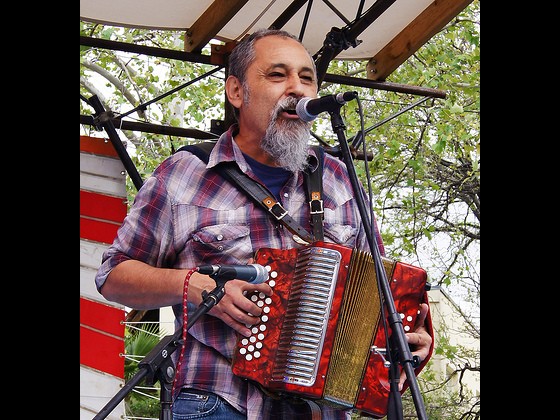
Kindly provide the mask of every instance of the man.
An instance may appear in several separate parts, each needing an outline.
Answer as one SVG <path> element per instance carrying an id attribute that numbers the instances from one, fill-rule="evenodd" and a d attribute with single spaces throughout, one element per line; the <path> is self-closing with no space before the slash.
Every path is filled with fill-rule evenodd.
<path id="1" fill-rule="evenodd" d="M 249 264 L 257 250 L 266 247 L 281 249 L 299 247 L 292 233 L 251 200 L 246 194 L 209 169 L 222 162 L 233 161 L 250 177 L 264 184 L 295 220 L 311 233 L 309 207 L 305 195 L 302 172 L 308 163 L 317 166 L 317 158 L 308 145 L 310 124 L 299 119 L 294 110 L 299 98 L 317 96 L 317 74 L 312 58 L 296 37 L 281 31 L 260 30 L 243 41 L 231 52 L 225 89 L 238 121 L 219 140 L 210 155 L 208 165 L 189 152 L 181 151 L 163 161 L 140 190 L 113 244 L 105 253 L 95 281 L 98 289 L 107 299 L 137 309 L 150 309 L 173 305 L 178 329 L 184 319 L 182 299 L 188 300 L 189 314 L 201 304 L 203 291 L 211 292 L 216 286 L 214 279 L 191 270 L 203 264 Z M 254 325 L 262 310 L 244 295 L 255 290 L 270 296 L 273 292 L 269 284 L 251 284 L 241 279 L 225 282 L 225 296 L 191 327 L 178 367 L 174 391 L 173 418 L 251 419 L 312 418 L 335 419 L 350 418 L 347 412 L 296 398 L 275 399 L 259 386 L 232 374 L 231 361 L 238 334 L 248 337 L 252 334 L 247 326 Z M 325 154 L 323 182 L 325 216 L 324 223 L 325 241 L 338 243 L 351 248 L 369 249 L 345 165 L 336 158 Z M 428 305 L 422 305 L 419 320 L 421 325 L 406 337 L 421 361 L 427 356 L 432 340 L 423 325 Z M 383 245 L 376 227 L 376 239 L 383 254 Z"/>

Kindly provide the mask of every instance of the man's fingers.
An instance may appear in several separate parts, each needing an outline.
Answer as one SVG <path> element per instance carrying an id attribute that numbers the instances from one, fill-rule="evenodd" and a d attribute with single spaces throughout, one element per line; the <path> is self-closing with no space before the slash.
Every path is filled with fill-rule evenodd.
<path id="1" fill-rule="evenodd" d="M 408 343 L 411 348 L 411 352 L 412 356 L 418 356 L 421 363 L 428 355 L 432 341 L 432 337 L 428 333 L 426 329 L 425 322 L 429 308 L 428 304 L 422 303 L 419 308 L 419 313 L 416 320 L 414 331 L 405 334 Z M 404 384 L 407 378 L 404 370 L 402 370 L 399 382 L 399 391 L 403 389 Z"/>
<path id="2" fill-rule="evenodd" d="M 428 355 L 432 342 L 432 337 L 428 333 L 425 325 L 425 321 L 428 311 L 428 304 L 421 304 L 419 313 L 414 331 L 405 334 L 406 338 L 411 350 L 413 356 L 418 356 L 421 363 Z"/>
<path id="3" fill-rule="evenodd" d="M 427 316 L 428 310 L 429 309 L 428 304 L 424 303 L 421 303 L 419 307 L 419 313 L 414 326 L 419 327 L 424 326 L 425 321 Z"/>

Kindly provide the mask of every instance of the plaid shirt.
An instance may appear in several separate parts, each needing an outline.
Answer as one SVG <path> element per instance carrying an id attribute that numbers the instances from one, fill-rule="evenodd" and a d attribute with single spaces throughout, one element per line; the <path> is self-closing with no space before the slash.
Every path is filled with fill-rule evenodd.
<path id="1" fill-rule="evenodd" d="M 121 262 L 130 259 L 139 260 L 156 267 L 189 269 L 205 264 L 246 264 L 259 248 L 266 247 L 284 249 L 300 246 L 292 238 L 292 233 L 238 189 L 215 172 L 207 170 L 220 162 L 235 161 L 243 172 L 256 179 L 239 148 L 233 140 L 235 125 L 220 137 L 210 156 L 208 166 L 188 151 L 179 151 L 162 162 L 137 193 L 135 200 L 113 243 L 105 252 L 95 280 L 99 290 L 110 271 Z M 231 361 L 237 338 L 236 332 L 214 317 L 204 314 L 190 329 L 186 347 L 182 372 L 178 372 L 183 386 L 210 391 L 221 396 L 250 419 L 262 419 L 263 393 L 258 387 L 232 374 Z M 325 153 L 323 176 L 324 233 L 325 241 L 338 243 L 353 248 L 370 250 L 344 162 Z M 305 193 L 302 173 L 291 176 L 281 190 L 282 205 L 301 226 L 311 233 L 309 206 Z M 349 418 L 346 412 L 322 406 L 322 419 Z M 177 305 L 172 308 L 177 316 L 176 327 L 180 328 L 182 305 Z M 385 255 L 383 245 L 374 221 L 376 238 L 381 254 Z M 191 305 L 189 314 L 197 308 Z M 178 357 L 178 351 L 172 355 Z"/>

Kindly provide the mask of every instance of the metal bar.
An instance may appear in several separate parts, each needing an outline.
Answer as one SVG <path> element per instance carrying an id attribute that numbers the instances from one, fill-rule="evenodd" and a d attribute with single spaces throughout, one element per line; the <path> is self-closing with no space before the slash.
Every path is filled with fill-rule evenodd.
<path id="1" fill-rule="evenodd" d="M 122 130 L 127 130 L 144 132 L 149 133 L 191 138 L 198 139 L 215 139 L 219 137 L 217 134 L 212 133 L 190 128 L 186 128 L 174 127 L 142 122 L 127 121 L 119 118 L 112 118 L 111 121 L 117 127 Z M 80 123 L 89 125 L 96 126 L 93 116 L 84 115 L 80 115 Z"/>
<path id="2" fill-rule="evenodd" d="M 353 86 L 370 88 L 388 91 L 418 95 L 444 99 L 446 98 L 446 92 L 440 90 L 388 82 L 375 81 L 370 79 L 366 79 L 327 73 L 324 78 L 324 82 L 337 83 L 337 84 Z"/>
<path id="3" fill-rule="evenodd" d="M 294 0 L 279 16 L 268 28 L 280 29 L 295 15 L 304 4 L 308 2 L 308 0 Z"/>
<path id="4" fill-rule="evenodd" d="M 155 57 L 159 57 L 205 64 L 212 64 L 210 55 L 205 55 L 161 48 L 140 45 L 124 42 L 108 40 L 97 38 L 82 36 L 80 36 L 80 45 L 113 50 L 142 54 Z"/>
<path id="5" fill-rule="evenodd" d="M 122 117 L 127 116 L 139 110 L 145 110 L 147 106 L 153 103 L 158 101 L 163 98 L 172 94 L 198 81 L 207 77 L 221 69 L 223 67 L 218 66 L 204 74 L 199 76 L 194 79 L 187 82 L 159 96 L 139 105 L 131 110 L 130 110 L 125 113 L 121 114 Z"/>
<path id="6" fill-rule="evenodd" d="M 112 122 L 110 113 L 106 112 L 98 97 L 95 95 L 89 98 L 89 102 L 96 112 L 97 125 L 101 125 L 105 130 L 108 135 L 111 142 L 123 164 L 137 190 L 141 188 L 143 181 L 121 140 L 120 139 Z"/>

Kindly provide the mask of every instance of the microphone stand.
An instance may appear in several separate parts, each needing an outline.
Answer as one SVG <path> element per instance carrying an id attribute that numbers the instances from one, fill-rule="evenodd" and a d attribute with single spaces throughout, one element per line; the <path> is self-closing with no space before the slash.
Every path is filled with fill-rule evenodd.
<path id="1" fill-rule="evenodd" d="M 341 149 L 343 162 L 346 164 L 352 186 L 374 262 L 377 277 L 384 301 L 387 306 L 388 318 L 392 333 L 390 341 L 394 346 L 394 350 L 387 349 L 387 354 L 392 361 L 389 373 L 390 378 L 389 414 L 394 413 L 396 408 L 400 409 L 399 418 L 402 419 L 402 406 L 401 395 L 398 390 L 399 372 L 398 367 L 393 361 L 398 360 L 405 371 L 419 420 L 427 420 L 424 403 L 420 393 L 414 370 L 418 363 L 417 358 L 413 358 L 406 339 L 401 319 L 396 310 L 395 304 L 381 257 L 378 245 L 374 238 L 371 223 L 362 192 L 359 188 L 359 182 L 353 162 L 349 146 L 344 134 L 346 127 L 339 111 L 343 104 L 341 104 L 329 111 L 332 127 L 338 138 Z"/>
<path id="2" fill-rule="evenodd" d="M 145 378 L 145 383 L 153 386 L 158 379 L 161 385 L 160 396 L 161 409 L 160 420 L 172 420 L 172 413 L 171 409 L 172 401 L 172 385 L 175 374 L 175 367 L 170 357 L 172 353 L 185 343 L 182 338 L 182 330 L 180 327 L 174 334 L 163 337 L 159 343 L 150 351 L 138 365 L 139 370 L 100 411 L 92 420 L 96 420 L 105 419 L 110 412 L 124 399 L 141 380 Z M 187 330 L 204 314 L 206 313 L 221 300 L 225 293 L 224 282 L 220 282 L 215 279 L 217 286 L 210 293 L 204 291 L 202 294 L 203 300 L 196 310 L 189 318 L 187 325 Z"/>

